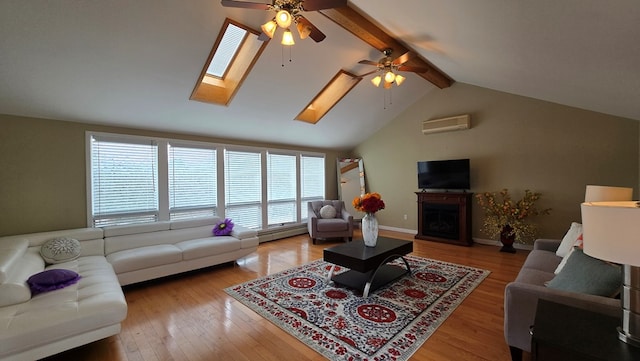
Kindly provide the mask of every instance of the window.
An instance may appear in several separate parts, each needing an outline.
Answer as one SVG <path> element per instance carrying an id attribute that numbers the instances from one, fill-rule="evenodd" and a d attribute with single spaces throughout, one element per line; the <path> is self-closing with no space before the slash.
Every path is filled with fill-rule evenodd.
<path id="1" fill-rule="evenodd" d="M 324 157 L 301 155 L 301 205 L 301 219 L 307 219 L 308 213 L 307 202 L 317 200 L 323 200 L 325 196 L 325 174 Z"/>
<path id="2" fill-rule="evenodd" d="M 92 215 L 91 224 L 96 227 L 134 223 L 151 222 L 158 220 L 159 209 L 157 144 L 152 141 L 142 141 L 138 142 L 131 140 L 127 143 L 103 137 L 93 137 L 91 139 L 91 195 Z"/>
<path id="3" fill-rule="evenodd" d="M 268 225 L 275 225 L 295 222 L 297 218 L 297 203 L 296 199 L 297 189 L 297 177 L 296 156 L 294 155 L 267 153 L 267 211 Z"/>
<path id="4" fill-rule="evenodd" d="M 230 218 L 239 225 L 260 230 L 275 226 L 303 223 L 307 217 L 307 201 L 324 199 L 325 189 L 325 159 L 322 153 L 302 153 L 298 151 L 232 146 L 202 142 L 102 133 L 87 132 L 87 208 L 88 226 L 95 227 L 200 218 L 215 216 Z"/>
<path id="5" fill-rule="evenodd" d="M 247 151 L 225 150 L 225 162 L 224 166 L 225 172 L 225 211 L 226 217 L 235 219 L 245 227 L 254 228 L 262 228 L 262 187 L 261 154 L 256 151 Z"/>
<path id="6" fill-rule="evenodd" d="M 212 216 L 217 215 L 217 174 L 216 149 L 184 147 L 169 144 L 168 149 L 169 202 L 170 220 L 188 218 Z"/>

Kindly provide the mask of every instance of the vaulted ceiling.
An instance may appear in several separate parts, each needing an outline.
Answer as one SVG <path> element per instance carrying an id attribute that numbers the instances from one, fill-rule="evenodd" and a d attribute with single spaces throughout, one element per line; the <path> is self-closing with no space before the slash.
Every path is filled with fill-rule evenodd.
<path id="1" fill-rule="evenodd" d="M 357 145 L 422 97 L 441 90 L 443 80 L 465 83 L 595 111 L 640 120 L 640 46 L 640 8 L 634 0 L 603 1 L 597 0 L 531 1 L 467 0 L 407 0 L 401 1 L 349 0 L 349 8 L 304 13 L 327 37 L 324 41 L 300 40 L 289 50 L 272 39 L 227 107 L 188 100 L 225 18 L 229 18 L 257 29 L 272 16 L 266 11 L 222 7 L 219 0 L 168 1 L 146 0 L 75 1 L 8 0 L 0 2 L 0 113 L 148 129 L 281 144 L 347 149 Z M 396 41 L 396 47 L 410 49 L 442 73 L 406 74 L 407 80 L 389 92 L 371 85 L 368 77 L 357 85 L 315 125 L 293 120 L 340 69 L 359 75 L 372 69 L 357 62 L 363 59 L 377 60 L 383 56 L 374 40 L 362 41 L 348 25 L 356 15 L 369 20 Z"/>

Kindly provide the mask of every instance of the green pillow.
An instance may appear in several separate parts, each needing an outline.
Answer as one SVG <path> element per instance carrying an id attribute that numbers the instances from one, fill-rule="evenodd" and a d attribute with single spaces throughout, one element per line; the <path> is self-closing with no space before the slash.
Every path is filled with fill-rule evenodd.
<path id="1" fill-rule="evenodd" d="M 620 291 L 622 280 L 622 272 L 620 266 L 597 259 L 584 254 L 582 249 L 576 248 L 569 257 L 566 264 L 562 269 L 552 280 L 547 283 L 547 287 L 557 289 L 579 293 L 583 293 L 608 297 L 615 297 Z"/>

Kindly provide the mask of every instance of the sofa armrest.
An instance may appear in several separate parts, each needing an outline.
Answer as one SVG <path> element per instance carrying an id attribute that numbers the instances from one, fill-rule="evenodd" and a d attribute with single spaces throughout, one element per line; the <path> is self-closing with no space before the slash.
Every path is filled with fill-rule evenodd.
<path id="1" fill-rule="evenodd" d="M 544 250 L 554 252 L 556 252 L 561 242 L 561 240 L 551 239 L 536 239 L 534 243 L 534 250 Z"/>
<path id="2" fill-rule="evenodd" d="M 235 224 L 231 233 L 231 236 L 241 240 L 250 238 L 257 237 L 257 231 L 246 227 Z"/>
<path id="3" fill-rule="evenodd" d="M 564 291 L 521 282 L 511 282 L 505 287 L 504 308 L 504 329 L 505 339 L 508 345 L 530 352 L 531 338 L 529 331 L 534 322 L 538 300 L 542 299 L 613 316 L 618 317 L 621 311 L 620 299 Z"/>

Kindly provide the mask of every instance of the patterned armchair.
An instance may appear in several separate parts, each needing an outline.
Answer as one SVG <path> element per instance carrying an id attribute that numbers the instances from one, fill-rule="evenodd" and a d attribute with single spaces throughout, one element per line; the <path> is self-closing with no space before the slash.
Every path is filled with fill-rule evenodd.
<path id="1" fill-rule="evenodd" d="M 352 240 L 353 234 L 353 217 L 345 209 L 344 201 L 339 200 L 325 200 L 321 201 L 316 201 L 308 202 L 308 231 L 314 244 L 316 244 L 316 239 L 320 238 L 324 239 L 329 238 L 343 238 L 345 242 Z"/>

